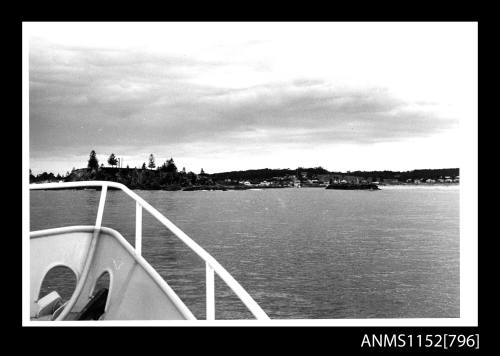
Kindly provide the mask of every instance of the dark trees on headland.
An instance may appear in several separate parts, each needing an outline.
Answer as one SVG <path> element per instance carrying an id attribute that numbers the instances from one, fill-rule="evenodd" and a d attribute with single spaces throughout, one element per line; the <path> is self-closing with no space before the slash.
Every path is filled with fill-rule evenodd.
<path id="1" fill-rule="evenodd" d="M 112 167 L 117 165 L 118 161 L 115 156 L 112 152 L 108 159 L 108 164 L 112 166 Z"/>
<path id="2" fill-rule="evenodd" d="M 119 182 L 132 189 L 158 189 L 175 190 L 190 186 L 202 184 L 213 185 L 213 181 L 202 171 L 201 180 L 199 180 L 197 175 L 192 172 L 186 173 L 185 169 L 179 172 L 173 158 L 171 158 L 157 168 L 154 155 L 150 154 L 148 158 L 148 164 L 143 163 L 141 169 L 133 168 L 107 168 L 102 165 L 99 168 L 99 163 L 96 156 L 96 152 L 92 149 L 86 169 L 74 169 L 64 177 L 59 178 L 68 181 L 101 180 Z M 54 176 L 41 175 L 39 180 L 35 176 L 30 177 L 32 182 L 46 180 L 55 180 Z M 118 160 L 113 152 L 109 157 L 107 161 L 111 167 L 116 167 Z"/>
<path id="3" fill-rule="evenodd" d="M 88 168 L 92 170 L 97 170 L 99 167 L 98 161 L 96 157 L 96 153 L 93 149 L 90 153 L 90 154 L 88 162 Z"/>

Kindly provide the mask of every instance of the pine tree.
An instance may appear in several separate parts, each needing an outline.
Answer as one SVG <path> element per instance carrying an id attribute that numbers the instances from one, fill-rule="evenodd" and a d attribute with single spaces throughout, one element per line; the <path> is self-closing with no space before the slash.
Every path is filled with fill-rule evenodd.
<path id="1" fill-rule="evenodd" d="M 166 161 L 165 167 L 165 171 L 171 173 L 177 173 L 177 168 L 174 162 L 173 158 L 170 158 L 172 159 Z"/>
<path id="2" fill-rule="evenodd" d="M 93 149 L 90 153 L 89 159 L 88 162 L 88 168 L 97 170 L 99 166 L 99 165 L 98 161 L 96 157 L 96 153 Z"/>
<path id="3" fill-rule="evenodd" d="M 112 166 L 116 166 L 118 162 L 114 154 L 115 153 L 111 153 L 111 154 L 108 159 L 108 164 L 110 164 Z"/>
<path id="4" fill-rule="evenodd" d="M 153 154 L 150 154 L 149 159 L 148 167 L 151 169 L 154 169 L 156 167 L 155 162 L 155 160 Z"/>

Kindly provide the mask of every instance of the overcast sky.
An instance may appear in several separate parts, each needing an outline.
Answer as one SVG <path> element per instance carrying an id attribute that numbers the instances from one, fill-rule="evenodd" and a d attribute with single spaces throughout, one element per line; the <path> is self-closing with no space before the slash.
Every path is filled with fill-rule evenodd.
<path id="1" fill-rule="evenodd" d="M 24 25 L 29 37 L 29 130 L 30 166 L 34 173 L 45 171 L 61 173 L 85 166 L 92 148 L 96 151 L 100 162 L 105 163 L 111 152 L 124 160 L 124 166 L 141 166 L 152 152 L 158 165 L 172 156 L 178 167 L 197 172 L 202 168 L 209 173 L 260 168 L 288 168 L 322 166 L 330 170 L 401 170 L 460 167 L 460 150 L 464 143 L 459 131 L 460 121 L 477 119 L 477 25 L 472 23 L 129 23 L 29 23 Z"/>

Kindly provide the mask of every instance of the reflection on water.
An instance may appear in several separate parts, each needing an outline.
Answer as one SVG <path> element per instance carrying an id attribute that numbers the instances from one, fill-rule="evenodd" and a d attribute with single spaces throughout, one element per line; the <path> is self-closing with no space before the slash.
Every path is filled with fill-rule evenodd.
<path id="1" fill-rule="evenodd" d="M 314 188 L 249 191 L 196 191 L 192 192 L 136 191 L 146 200 L 159 210 L 216 258 L 242 285 L 272 318 L 388 318 L 459 317 L 459 190 L 457 186 L 427 189 L 383 189 L 379 191 L 345 191 Z M 174 289 L 198 318 L 205 318 L 205 264 L 159 223 L 145 212 L 143 218 L 143 255 Z M 55 227 L 94 223 L 99 197 L 98 191 L 31 191 L 31 230 Z M 109 190 L 104 213 L 103 225 L 117 230 L 133 244 L 135 231 L 135 203 L 122 192 Z M 246 309 L 220 279 L 216 277 L 216 317 L 228 319 L 252 317 Z"/>

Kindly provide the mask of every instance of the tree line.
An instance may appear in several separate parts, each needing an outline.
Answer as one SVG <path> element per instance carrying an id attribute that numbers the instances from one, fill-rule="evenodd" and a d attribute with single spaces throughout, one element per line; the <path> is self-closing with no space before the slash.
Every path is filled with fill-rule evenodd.
<path id="1" fill-rule="evenodd" d="M 87 168 L 96 170 L 100 168 L 104 168 L 104 165 L 99 166 L 99 162 L 96 153 L 93 149 L 90 153 L 88 162 L 87 163 Z M 117 166 L 119 162 L 117 157 L 112 152 L 106 162 L 112 167 Z M 160 168 L 168 168 L 167 170 L 177 169 L 174 164 L 172 158 L 166 161 Z M 156 168 L 155 158 L 151 153 L 148 159 L 148 163 L 147 168 L 152 169 Z M 140 169 L 146 169 L 146 164 L 144 161 Z M 129 166 L 126 167 L 129 168 Z"/>
<path id="2" fill-rule="evenodd" d="M 111 168 L 100 165 L 95 151 L 93 149 L 90 153 L 86 169 L 81 169 L 74 171 L 65 179 L 66 181 L 91 180 L 103 180 L 119 182 L 127 186 L 132 189 L 162 189 L 175 190 L 194 185 L 209 185 L 214 183 L 202 168 L 199 174 L 192 172 L 186 172 L 185 168 L 178 170 L 173 158 L 168 159 L 162 165 L 157 166 L 154 155 L 150 154 L 148 158 L 148 163 L 144 162 L 140 169 L 127 167 L 125 168 L 116 168 L 118 161 L 114 153 L 111 153 L 107 161 Z"/>
<path id="3" fill-rule="evenodd" d="M 436 179 L 447 176 L 455 177 L 459 175 L 459 168 L 435 169 L 421 169 L 410 171 L 355 171 L 346 173 L 329 171 L 321 167 L 289 169 L 257 169 L 241 171 L 233 171 L 210 174 L 205 173 L 203 167 L 198 175 L 193 172 L 186 172 L 185 168 L 179 171 L 173 159 L 168 159 L 158 167 L 154 155 L 150 154 L 147 161 L 143 163 L 140 169 L 134 168 L 117 168 L 118 160 L 115 154 L 111 153 L 106 162 L 112 167 L 110 168 L 100 165 L 95 151 L 91 150 L 86 169 L 74 169 L 63 176 L 45 172 L 35 177 L 30 171 L 30 183 L 58 181 L 95 180 L 106 180 L 119 182 L 133 189 L 179 189 L 183 187 L 225 184 L 228 180 L 234 182 L 243 181 L 257 181 L 270 180 L 277 177 L 295 176 L 299 179 L 312 179 L 321 174 L 337 174 L 357 176 L 365 178 L 371 177 L 381 179 L 396 179 L 403 182 L 409 179 Z"/>
<path id="4" fill-rule="evenodd" d="M 404 182 L 409 179 L 413 180 L 418 179 L 432 179 L 436 180 L 440 178 L 448 176 L 453 177 L 459 176 L 459 168 L 446 168 L 442 169 L 420 169 L 409 171 L 386 171 L 388 170 L 380 171 L 356 171 L 348 173 L 354 176 L 359 176 L 365 178 L 371 177 L 375 178 L 386 179 L 396 179 L 399 181 Z"/>

